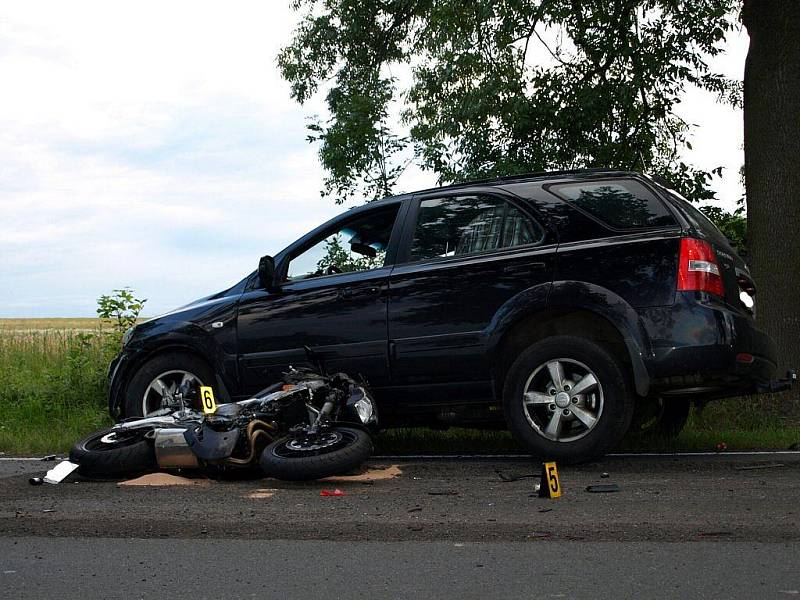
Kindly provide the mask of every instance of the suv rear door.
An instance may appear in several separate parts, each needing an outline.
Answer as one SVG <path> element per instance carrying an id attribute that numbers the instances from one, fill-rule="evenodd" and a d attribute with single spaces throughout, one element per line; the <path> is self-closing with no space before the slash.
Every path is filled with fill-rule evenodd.
<path id="1" fill-rule="evenodd" d="M 449 392 L 458 392 L 453 400 L 491 397 L 489 365 L 485 355 L 486 329 L 501 306 L 516 294 L 526 289 L 551 282 L 557 245 L 555 236 L 522 200 L 512 195 L 493 189 L 464 189 L 415 196 L 408 214 L 396 265 L 390 276 L 388 322 L 392 386 L 403 386 L 406 406 L 417 400 L 427 403 Z M 407 394 L 409 385 L 415 390 Z"/>

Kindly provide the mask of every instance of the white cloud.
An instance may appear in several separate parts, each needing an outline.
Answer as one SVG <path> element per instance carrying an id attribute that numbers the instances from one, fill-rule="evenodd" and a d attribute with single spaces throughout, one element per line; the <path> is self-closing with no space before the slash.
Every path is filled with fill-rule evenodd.
<path id="1" fill-rule="evenodd" d="M 95 298 L 115 287 L 130 285 L 149 300 L 146 313 L 154 314 L 231 284 L 255 268 L 259 255 L 273 252 L 342 209 L 318 195 L 323 177 L 314 149 L 305 142 L 306 115 L 323 110 L 320 101 L 301 108 L 294 104 L 274 65 L 277 50 L 288 41 L 295 19 L 286 2 L 243 1 L 232 3 L 171 1 L 167 2 L 0 3 L 0 249 L 0 316 L 72 316 L 93 314 Z M 704 119 L 694 141 L 697 162 L 723 158 L 737 169 L 740 115 L 688 95 L 687 112 L 690 120 Z M 433 184 L 434 176 L 411 169 L 401 186 L 405 191 Z M 737 183 L 728 174 L 725 185 L 733 189 Z"/>

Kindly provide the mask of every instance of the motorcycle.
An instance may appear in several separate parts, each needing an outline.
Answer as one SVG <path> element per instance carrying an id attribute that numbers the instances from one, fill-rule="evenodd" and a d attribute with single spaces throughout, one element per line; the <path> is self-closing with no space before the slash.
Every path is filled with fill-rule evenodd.
<path id="1" fill-rule="evenodd" d="M 91 477 L 118 477 L 162 469 L 203 469 L 216 473 L 260 468 L 264 475 L 286 480 L 311 480 L 352 471 L 368 459 L 372 451 L 372 434 L 376 432 L 378 423 L 377 407 L 367 387 L 343 373 L 327 375 L 321 360 L 306 348 L 313 369 L 289 369 L 281 381 L 242 401 L 216 405 L 208 387 L 199 389 L 191 382 L 184 383 L 174 394 L 170 405 L 144 417 L 126 419 L 109 428 L 97 431 L 78 441 L 70 452 L 70 461 L 78 464 L 78 473 Z"/>

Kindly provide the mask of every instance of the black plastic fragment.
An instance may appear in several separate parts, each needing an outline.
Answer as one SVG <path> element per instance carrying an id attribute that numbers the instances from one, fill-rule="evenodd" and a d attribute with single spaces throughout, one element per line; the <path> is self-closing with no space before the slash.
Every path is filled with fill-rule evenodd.
<path id="1" fill-rule="evenodd" d="M 600 484 L 598 485 L 591 485 L 587 486 L 586 491 L 590 493 L 611 493 L 620 491 L 620 487 L 616 484 Z"/>

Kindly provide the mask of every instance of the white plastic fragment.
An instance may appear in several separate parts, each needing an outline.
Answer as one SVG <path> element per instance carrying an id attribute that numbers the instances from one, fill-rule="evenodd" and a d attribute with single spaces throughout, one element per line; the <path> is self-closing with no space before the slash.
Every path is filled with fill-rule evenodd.
<path id="1" fill-rule="evenodd" d="M 48 471 L 44 478 L 44 482 L 51 484 L 57 484 L 62 481 L 78 468 L 78 464 L 73 463 L 68 460 L 64 460 Z"/>

